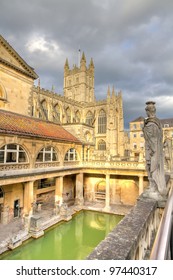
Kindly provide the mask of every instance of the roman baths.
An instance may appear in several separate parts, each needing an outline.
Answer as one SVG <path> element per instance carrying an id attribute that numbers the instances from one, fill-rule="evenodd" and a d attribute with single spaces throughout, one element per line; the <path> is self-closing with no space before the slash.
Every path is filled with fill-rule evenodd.
<path id="1" fill-rule="evenodd" d="M 107 92 L 104 100 L 96 100 L 94 90 L 94 74 L 95 68 L 92 58 L 87 66 L 84 52 L 82 55 L 79 68 L 75 64 L 71 70 L 67 58 L 64 65 L 64 83 L 63 94 L 41 88 L 39 78 L 33 68 L 29 66 L 4 38 L 0 35 L 0 259 L 119 259 L 123 260 L 128 259 L 136 260 L 158 258 L 156 252 L 161 244 L 164 222 L 169 226 L 161 249 L 164 253 L 164 259 L 172 259 L 171 238 L 172 224 L 171 220 L 172 204 L 172 126 L 165 126 L 163 150 L 167 152 L 166 159 L 163 163 L 164 169 L 159 175 L 159 182 L 164 182 L 157 192 L 154 183 L 155 177 L 150 176 L 149 172 L 146 168 L 144 142 L 150 126 L 149 118 L 153 118 L 154 106 L 151 101 L 146 107 L 146 111 L 149 116 L 148 122 L 141 117 L 130 123 L 130 134 L 124 130 L 123 94 L 108 86 Z M 149 184 L 154 190 L 152 194 L 148 189 Z M 157 119 L 153 125 L 158 124 L 159 130 L 161 126 Z M 165 120 L 163 124 L 171 124 L 170 120 Z M 166 189 L 165 193 L 161 192 L 162 186 Z M 162 156 L 158 155 L 159 161 Z"/>

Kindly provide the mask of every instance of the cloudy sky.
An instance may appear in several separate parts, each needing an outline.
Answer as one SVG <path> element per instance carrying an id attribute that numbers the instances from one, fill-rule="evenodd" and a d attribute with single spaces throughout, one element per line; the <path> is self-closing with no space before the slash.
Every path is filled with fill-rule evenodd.
<path id="1" fill-rule="evenodd" d="M 117 92 L 121 90 L 123 95 L 123 102 L 125 122 L 125 127 L 128 128 L 128 123 L 141 115 L 145 117 L 145 102 L 149 100 L 155 100 L 157 108 L 157 116 L 160 118 L 169 118 L 173 117 L 173 0 L 53 0 L 0 0 L 0 33 L 13 47 L 26 62 L 35 69 L 40 78 L 41 86 L 47 89 L 51 89 L 53 84 L 56 93 L 63 93 L 63 69 L 66 58 L 68 58 L 70 67 L 78 63 L 78 53 L 79 48 L 85 53 L 88 65 L 92 56 L 95 66 L 95 93 L 97 100 L 104 99 L 106 96 L 108 86 L 114 87 Z"/>

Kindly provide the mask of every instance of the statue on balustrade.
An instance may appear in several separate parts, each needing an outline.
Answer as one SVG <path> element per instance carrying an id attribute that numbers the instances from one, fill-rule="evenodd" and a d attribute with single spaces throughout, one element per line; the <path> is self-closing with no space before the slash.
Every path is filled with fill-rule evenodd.
<path id="1" fill-rule="evenodd" d="M 163 139 L 162 126 L 160 120 L 156 117 L 156 113 L 155 102 L 151 101 L 149 101 L 145 103 L 147 105 L 145 109 L 146 110 L 147 118 L 144 119 L 144 125 L 143 130 L 145 142 L 145 150 L 146 168 L 148 175 L 149 184 L 149 188 L 148 192 L 151 194 L 149 196 L 154 198 L 159 199 L 165 196 L 167 192 L 166 188 L 166 184 L 164 170 L 164 166 L 163 143 Z"/>
<path id="2" fill-rule="evenodd" d="M 165 139 L 163 145 L 164 149 L 164 153 L 165 163 L 167 171 L 171 171 L 172 169 L 172 139 L 169 137 L 168 132 L 169 131 L 165 131 Z"/>

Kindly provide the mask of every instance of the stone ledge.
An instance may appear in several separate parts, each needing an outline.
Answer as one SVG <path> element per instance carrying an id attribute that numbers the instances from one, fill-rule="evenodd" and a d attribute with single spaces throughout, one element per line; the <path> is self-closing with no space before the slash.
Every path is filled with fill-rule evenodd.
<path id="1" fill-rule="evenodd" d="M 136 205 L 134 207 L 121 221 L 108 235 L 93 251 L 87 258 L 89 260 L 128 260 L 133 259 L 134 254 L 138 245 L 140 239 L 143 233 L 143 230 L 146 226 L 153 213 L 157 207 L 157 200 L 139 198 Z"/>

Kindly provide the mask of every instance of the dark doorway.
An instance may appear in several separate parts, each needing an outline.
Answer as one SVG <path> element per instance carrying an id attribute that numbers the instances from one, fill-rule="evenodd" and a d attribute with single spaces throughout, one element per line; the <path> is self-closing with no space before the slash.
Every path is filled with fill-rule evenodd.
<path id="1" fill-rule="evenodd" d="M 20 207 L 20 201 L 19 200 L 15 200 L 14 203 L 14 217 L 19 217 Z"/>

